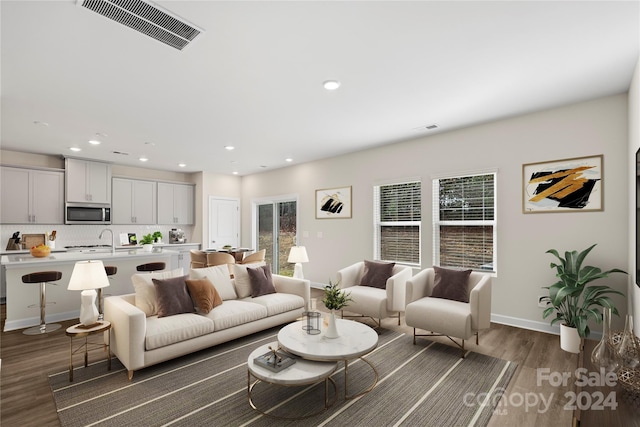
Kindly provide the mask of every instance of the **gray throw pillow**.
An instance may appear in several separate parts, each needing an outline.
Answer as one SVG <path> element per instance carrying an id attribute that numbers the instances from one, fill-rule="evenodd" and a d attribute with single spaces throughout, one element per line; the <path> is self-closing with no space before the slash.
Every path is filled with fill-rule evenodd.
<path id="1" fill-rule="evenodd" d="M 472 270 L 459 270 L 447 269 L 434 266 L 435 273 L 434 282 L 434 288 L 431 297 L 448 299 L 467 303 L 469 302 L 468 279 Z"/>
<path id="2" fill-rule="evenodd" d="M 387 280 L 393 275 L 393 270 L 395 266 L 395 263 L 391 263 L 365 260 L 364 274 L 361 280 L 361 285 L 373 287 L 382 289 L 386 289 Z"/>
<path id="3" fill-rule="evenodd" d="M 269 294 L 277 293 L 273 284 L 271 271 L 269 265 L 265 265 L 260 267 L 247 269 L 251 285 L 251 296 L 256 297 Z"/>
<path id="4" fill-rule="evenodd" d="M 181 276 L 167 279 L 152 279 L 157 294 L 158 314 L 158 318 L 184 313 L 195 313 L 194 304 L 188 292 L 185 280 L 189 277 L 187 276 Z"/>

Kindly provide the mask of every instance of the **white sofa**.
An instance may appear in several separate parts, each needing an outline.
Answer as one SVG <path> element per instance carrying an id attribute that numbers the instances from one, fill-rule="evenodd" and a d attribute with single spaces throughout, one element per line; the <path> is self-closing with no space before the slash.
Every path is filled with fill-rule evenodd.
<path id="1" fill-rule="evenodd" d="M 112 323 L 111 338 L 111 350 L 128 371 L 129 381 L 133 378 L 133 371 L 165 361 L 282 324 L 294 321 L 300 318 L 310 298 L 310 284 L 308 280 L 292 278 L 273 274 L 273 283 L 277 292 L 254 298 L 245 296 L 238 287 L 238 298 L 223 298 L 223 303 L 206 314 L 186 313 L 160 318 L 156 315 L 149 316 L 141 309 L 136 306 L 136 293 L 107 297 L 104 301 L 104 318 Z M 236 281 L 232 278 L 230 282 L 237 288 Z M 192 268 L 190 276 L 197 277 Z"/>

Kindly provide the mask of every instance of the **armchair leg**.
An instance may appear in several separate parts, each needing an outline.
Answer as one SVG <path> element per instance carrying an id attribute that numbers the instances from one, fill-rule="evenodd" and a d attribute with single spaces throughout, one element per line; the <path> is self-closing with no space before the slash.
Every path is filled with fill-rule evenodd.
<path id="1" fill-rule="evenodd" d="M 399 310 L 398 315 L 398 326 L 402 325 L 401 324 L 401 313 Z"/>
<path id="2" fill-rule="evenodd" d="M 416 345 L 416 328 L 413 328 L 413 345 Z"/>
<path id="3" fill-rule="evenodd" d="M 476 345 L 479 345 L 479 331 L 477 331 L 475 335 L 476 335 Z"/>

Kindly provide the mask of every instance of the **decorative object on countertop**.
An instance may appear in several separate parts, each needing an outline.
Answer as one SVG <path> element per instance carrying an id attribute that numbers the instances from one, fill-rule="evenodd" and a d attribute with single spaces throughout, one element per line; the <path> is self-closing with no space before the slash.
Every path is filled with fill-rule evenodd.
<path id="1" fill-rule="evenodd" d="M 6 250 L 18 250 L 22 249 L 22 245 L 20 242 L 20 236 L 19 238 L 20 231 L 16 231 L 18 232 L 14 232 L 12 236 L 8 241 L 6 248 Z"/>
<path id="2" fill-rule="evenodd" d="M 54 229 L 48 236 L 46 245 L 47 244 L 51 249 L 55 249 L 55 244 L 57 233 L 56 229 L 55 231 Z"/>
<path id="3" fill-rule="evenodd" d="M 305 246 L 293 246 L 290 250 L 288 260 L 289 263 L 295 263 L 293 277 L 295 278 L 304 279 L 302 264 L 303 263 L 309 262 L 308 256 L 306 250 Z"/>
<path id="4" fill-rule="evenodd" d="M 48 282 L 59 281 L 62 277 L 62 273 L 59 271 L 44 271 L 40 272 L 36 272 L 28 274 L 22 276 L 22 283 L 38 283 L 40 286 L 40 302 L 39 306 L 40 310 L 40 325 L 38 326 L 29 328 L 23 331 L 23 334 L 28 335 L 37 335 L 55 331 L 62 326 L 59 324 L 46 324 L 45 316 L 46 296 L 46 285 Z"/>
<path id="5" fill-rule="evenodd" d="M 619 339 L 619 342 L 616 348 L 620 363 L 620 367 L 637 368 L 640 363 L 640 344 L 638 339 L 635 335 L 633 329 L 633 316 L 627 313 L 625 321 L 625 327 Z"/>
<path id="6" fill-rule="evenodd" d="M 543 311 L 543 319 L 555 312 L 556 316 L 550 321 L 551 325 L 560 322 L 570 328 L 575 328 L 580 338 L 586 338 L 590 332 L 588 325 L 588 320 L 593 318 L 599 325 L 602 321 L 602 314 L 599 308 L 609 307 L 612 313 L 618 315 L 618 312 L 612 299 L 606 295 L 611 294 L 625 295 L 605 285 L 585 287 L 587 284 L 595 280 L 608 277 L 612 273 L 628 273 L 616 268 L 604 272 L 599 268 L 591 266 L 582 266 L 584 259 L 596 245 L 594 244 L 582 252 L 574 251 L 565 251 L 565 258 L 561 257 L 556 249 L 551 249 L 545 252 L 555 256 L 560 261 L 559 265 L 553 262 L 549 266 L 556 269 L 556 276 L 559 280 L 551 286 L 542 288 L 549 290 L 549 295 L 544 298 L 551 305 Z M 579 353 L 579 349 L 574 346 L 570 347 L 563 342 L 561 334 L 561 348 L 572 353 Z"/>
<path id="7" fill-rule="evenodd" d="M 30 254 L 35 257 L 40 258 L 48 257 L 49 256 L 51 252 L 51 248 L 50 247 L 45 245 L 46 244 L 41 244 L 37 246 L 35 246 L 30 248 Z"/>
<path id="8" fill-rule="evenodd" d="M 95 303 L 97 295 L 96 289 L 110 286 L 103 262 L 99 260 L 90 260 L 88 261 L 80 261 L 76 262 L 71 276 L 67 290 L 78 290 L 82 291 L 81 296 L 80 322 L 86 329 L 96 325 L 99 315 Z"/>
<path id="9" fill-rule="evenodd" d="M 619 366 L 617 353 L 612 343 L 610 326 L 611 318 L 611 309 L 606 306 L 603 310 L 603 331 L 601 340 L 594 349 L 591 355 L 591 361 L 595 366 L 603 369 L 607 372 L 615 372 Z"/>
<path id="10" fill-rule="evenodd" d="M 338 283 L 333 284 L 330 279 L 329 284 L 324 287 L 324 297 L 322 301 L 326 308 L 331 311 L 328 318 L 328 327 L 325 333 L 325 337 L 330 338 L 338 338 L 339 334 L 336 327 L 335 316 L 335 311 L 340 310 L 347 306 L 351 300 L 350 295 L 340 288 Z"/>
<path id="11" fill-rule="evenodd" d="M 142 237 L 139 241 L 139 242 L 142 246 L 144 251 L 148 252 L 152 252 L 154 239 L 150 233 L 143 236 Z"/>
<path id="12" fill-rule="evenodd" d="M 22 245 L 24 249 L 28 249 L 37 246 L 46 244 L 46 238 L 44 233 L 39 234 L 22 234 Z"/>
<path id="13" fill-rule="evenodd" d="M 159 231 L 155 231 L 152 235 L 153 242 L 158 243 L 162 243 L 163 234 Z"/>
<path id="14" fill-rule="evenodd" d="M 254 361 L 255 364 L 261 367 L 266 368 L 274 372 L 278 372 L 294 364 L 295 360 L 292 356 L 287 353 L 282 352 L 280 347 L 276 348 L 269 346 L 270 351 L 262 355 L 255 358 Z"/>

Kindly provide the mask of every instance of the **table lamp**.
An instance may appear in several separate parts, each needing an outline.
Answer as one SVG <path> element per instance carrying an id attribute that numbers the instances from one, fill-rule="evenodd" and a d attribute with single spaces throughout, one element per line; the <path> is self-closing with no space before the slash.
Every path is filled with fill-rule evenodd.
<path id="1" fill-rule="evenodd" d="M 80 323 L 86 327 L 95 326 L 97 322 L 99 314 L 95 303 L 97 294 L 96 289 L 110 286 L 102 260 L 90 260 L 88 261 L 79 261 L 75 264 L 68 286 L 68 290 L 82 290 L 81 296 Z"/>
<path id="2" fill-rule="evenodd" d="M 290 250 L 288 261 L 290 263 L 295 263 L 293 278 L 303 279 L 304 278 L 303 274 L 302 263 L 309 262 L 305 246 L 293 246 Z"/>

